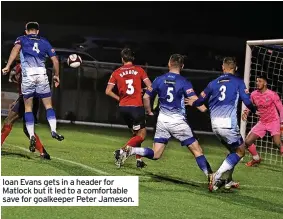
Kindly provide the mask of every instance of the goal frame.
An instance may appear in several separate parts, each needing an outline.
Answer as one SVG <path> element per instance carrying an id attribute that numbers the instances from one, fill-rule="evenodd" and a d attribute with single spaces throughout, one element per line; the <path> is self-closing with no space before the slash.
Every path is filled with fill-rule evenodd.
<path id="1" fill-rule="evenodd" d="M 251 46 L 262 45 L 266 45 L 283 44 L 283 39 L 270 39 L 266 40 L 250 40 L 246 42 L 245 64 L 244 73 L 244 81 L 247 88 L 248 89 L 249 89 L 250 79 L 251 61 L 252 55 L 252 50 Z M 240 131 L 243 138 L 247 137 L 246 136 L 246 130 L 247 122 L 241 119 L 240 127 Z M 244 103 L 242 103 L 241 116 L 242 114 L 246 107 L 245 107 Z"/>

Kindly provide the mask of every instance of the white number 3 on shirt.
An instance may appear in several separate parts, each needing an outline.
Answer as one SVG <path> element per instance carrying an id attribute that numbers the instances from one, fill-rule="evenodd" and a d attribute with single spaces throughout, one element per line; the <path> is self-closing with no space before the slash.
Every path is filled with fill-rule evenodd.
<path id="1" fill-rule="evenodd" d="M 133 84 L 133 79 L 130 79 L 125 81 L 128 87 L 128 88 L 126 92 L 128 95 L 132 95 L 134 92 L 134 88 L 132 84 Z"/>
<path id="2" fill-rule="evenodd" d="M 218 99 L 221 101 L 223 101 L 226 97 L 226 93 L 225 95 L 226 90 L 226 86 L 224 85 L 222 85 L 219 90 L 221 95 Z"/>

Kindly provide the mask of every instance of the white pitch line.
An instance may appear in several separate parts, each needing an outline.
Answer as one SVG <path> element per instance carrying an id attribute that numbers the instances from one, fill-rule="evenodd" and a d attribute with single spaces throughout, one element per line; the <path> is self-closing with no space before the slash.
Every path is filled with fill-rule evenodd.
<path id="1" fill-rule="evenodd" d="M 252 188 L 263 189 L 267 189 L 276 190 L 283 191 L 283 188 L 279 187 L 265 186 L 249 185 L 242 185 L 240 182 L 240 188 Z M 202 184 L 206 184 L 209 182 L 205 181 L 187 181 L 190 183 Z M 148 178 L 146 179 L 150 179 L 153 177 L 149 176 L 139 176 L 145 179 Z M 184 181 L 182 182 L 186 183 L 186 181 Z"/>
<path id="2" fill-rule="evenodd" d="M 79 166 L 87 170 L 90 170 L 97 173 L 102 174 L 106 176 L 107 175 L 111 175 L 111 174 L 93 167 L 91 167 L 87 165 L 80 163 L 72 161 L 65 159 L 60 158 L 52 156 L 52 159 L 55 159 L 64 162 Z M 240 189 L 241 187 L 246 188 L 258 188 L 276 190 L 283 191 L 283 188 L 279 187 L 266 186 L 248 185 L 244 185 L 240 184 Z M 29 152 L 30 152 L 28 149 L 20 147 L 21 146 L 13 145 L 14 144 L 4 143 L 7 145 L 12 146 L 24 151 Z M 203 181 L 202 182 L 198 181 L 189 181 L 193 183 L 203 184 L 207 184 L 207 182 Z M 152 178 L 149 176 L 138 176 L 141 178 Z"/>
<path id="3" fill-rule="evenodd" d="M 90 170 L 97 173 L 105 175 L 112 175 L 106 172 L 93 167 L 91 167 L 87 165 L 80 163 L 69 160 L 56 157 L 52 156 L 52 159 L 54 159 L 68 163 L 78 166 L 79 166 L 85 169 Z M 15 145 L 7 143 L 5 144 L 11 146 L 12 146 L 27 152 L 31 152 L 28 149 L 20 147 L 20 146 Z"/>

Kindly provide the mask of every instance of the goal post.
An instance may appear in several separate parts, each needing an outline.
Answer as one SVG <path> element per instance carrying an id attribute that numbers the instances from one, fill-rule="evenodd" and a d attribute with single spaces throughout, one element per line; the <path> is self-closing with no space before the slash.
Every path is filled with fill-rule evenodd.
<path id="1" fill-rule="evenodd" d="M 274 91 L 277 92 L 283 102 L 283 39 L 273 39 L 271 40 L 261 40 L 247 41 L 246 44 L 245 67 L 244 74 L 244 81 L 247 87 L 251 92 L 256 89 L 256 79 L 257 75 L 263 72 L 267 73 L 267 75 L 269 82 L 269 88 Z M 279 154 L 278 150 L 273 144 L 271 136 L 268 135 L 262 139 L 259 139 L 256 143 L 257 148 L 260 155 L 266 162 L 271 163 L 278 163 L 283 164 L 283 158 Z M 253 126 L 257 123 L 257 119 L 255 115 L 250 114 L 246 122 L 241 120 L 240 130 L 243 137 L 245 137 Z M 242 102 L 242 114 L 245 106 Z"/>

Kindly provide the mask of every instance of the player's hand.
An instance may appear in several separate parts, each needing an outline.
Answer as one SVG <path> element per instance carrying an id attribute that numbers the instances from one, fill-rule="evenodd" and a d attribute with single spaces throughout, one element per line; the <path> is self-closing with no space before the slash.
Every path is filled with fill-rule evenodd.
<path id="1" fill-rule="evenodd" d="M 154 116 L 154 113 L 152 112 L 148 112 L 148 114 L 146 115 L 150 116 Z"/>
<path id="2" fill-rule="evenodd" d="M 189 98 L 185 98 L 184 103 L 185 101 L 185 105 L 187 105 L 192 106 L 195 101 L 195 99 Z"/>
<path id="3" fill-rule="evenodd" d="M 147 87 L 146 89 L 150 91 L 150 92 L 154 89 L 151 87 Z"/>
<path id="4" fill-rule="evenodd" d="M 55 84 L 56 89 L 59 85 L 60 83 L 60 81 L 59 77 L 55 75 L 54 77 L 53 75 L 53 80 Z"/>
<path id="5" fill-rule="evenodd" d="M 242 119 L 243 121 L 247 121 L 247 119 L 249 112 L 248 110 L 244 110 L 243 114 L 242 115 Z"/>
<path id="6" fill-rule="evenodd" d="M 3 75 L 7 75 L 8 72 L 10 72 L 10 68 L 11 67 L 7 66 L 6 67 L 2 69 L 2 71 Z"/>

